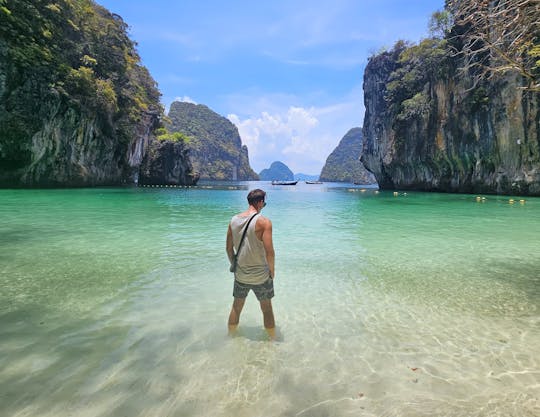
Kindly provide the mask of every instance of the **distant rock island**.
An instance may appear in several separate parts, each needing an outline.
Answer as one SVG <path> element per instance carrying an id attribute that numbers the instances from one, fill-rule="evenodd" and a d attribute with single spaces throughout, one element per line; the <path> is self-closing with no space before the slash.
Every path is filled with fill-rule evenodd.
<path id="1" fill-rule="evenodd" d="M 186 143 L 189 150 L 188 154 L 193 166 L 193 171 L 199 174 L 200 179 L 213 180 L 258 180 L 259 178 L 255 171 L 250 167 L 247 147 L 242 142 L 236 126 L 227 119 L 214 112 L 206 106 L 183 102 L 172 102 L 168 116 L 171 122 L 164 124 L 170 132 L 179 132 L 186 136 Z"/>
<path id="2" fill-rule="evenodd" d="M 362 128 L 356 127 L 349 130 L 332 153 L 328 157 L 320 175 L 320 181 L 350 182 L 366 184 L 371 184 L 376 183 L 374 175 L 368 171 L 360 160 L 363 142 Z"/>
<path id="3" fill-rule="evenodd" d="M 268 169 L 263 169 L 259 174 L 260 180 L 267 181 L 277 180 L 280 181 L 290 181 L 294 180 L 294 175 L 292 171 L 283 163 L 279 161 L 274 161 Z"/>

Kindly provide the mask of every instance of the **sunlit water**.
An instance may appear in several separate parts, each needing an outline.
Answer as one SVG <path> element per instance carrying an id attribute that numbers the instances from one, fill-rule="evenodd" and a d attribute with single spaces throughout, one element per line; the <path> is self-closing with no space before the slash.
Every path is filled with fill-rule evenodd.
<path id="1" fill-rule="evenodd" d="M 0 190 L 0 416 L 311 416 L 539 416 L 540 410 L 540 198 L 510 204 L 507 197 L 488 196 L 479 202 L 471 195 L 378 192 L 333 184 L 281 187 L 263 183 L 242 183 L 238 190 L 222 186 L 186 189 L 128 188 L 61 190 Z M 247 190 L 257 186 L 269 191 L 264 214 L 273 219 L 276 254 L 275 311 L 279 340 L 269 341 L 262 327 L 262 316 L 253 293 L 248 297 L 237 337 L 227 337 L 226 321 L 232 300 L 232 281 L 225 252 L 225 234 L 229 217 L 245 208 Z"/>

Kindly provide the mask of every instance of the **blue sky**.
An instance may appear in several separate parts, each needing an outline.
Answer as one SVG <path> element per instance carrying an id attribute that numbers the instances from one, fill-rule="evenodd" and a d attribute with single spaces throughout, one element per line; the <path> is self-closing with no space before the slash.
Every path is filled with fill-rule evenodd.
<path id="1" fill-rule="evenodd" d="M 230 120 L 238 127 L 243 143 L 248 146 L 251 166 L 257 173 L 279 159 L 297 173 L 319 174 L 327 157 L 350 128 L 362 126 L 364 112 L 362 82 L 364 70 L 368 57 L 402 39 L 416 42 L 428 35 L 428 22 L 432 13 L 443 8 L 444 0 L 337 0 L 329 1 L 309 0 L 236 1 L 174 0 L 96 0 L 99 4 L 120 15 L 129 26 L 132 39 L 138 43 L 138 50 L 143 62 L 158 84 L 166 111 L 173 100 L 188 101 L 204 105 Z"/>

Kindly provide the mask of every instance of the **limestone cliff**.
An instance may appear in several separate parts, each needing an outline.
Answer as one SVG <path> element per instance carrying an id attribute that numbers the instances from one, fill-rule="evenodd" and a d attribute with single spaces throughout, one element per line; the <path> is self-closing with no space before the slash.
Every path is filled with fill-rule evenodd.
<path id="1" fill-rule="evenodd" d="M 182 142 L 158 141 L 152 141 L 149 146 L 141 165 L 138 181 L 139 185 L 195 185 L 199 179 L 199 175 L 193 172 L 193 168 L 188 155 L 189 151 L 188 147 Z"/>
<path id="2" fill-rule="evenodd" d="M 247 147 L 243 145 L 236 126 L 227 119 L 214 112 L 206 106 L 183 102 L 172 102 L 168 115 L 170 122 L 166 127 L 172 132 L 180 132 L 189 138 L 188 146 L 194 171 L 199 173 L 201 179 L 216 180 L 257 180 L 258 176 L 250 167 Z"/>
<path id="3" fill-rule="evenodd" d="M 162 112 L 157 87 L 146 69 L 142 67 L 133 42 L 129 38 L 123 20 L 90 0 L 81 0 L 77 2 L 31 2 L 20 0 L 12 0 L 0 6 L 0 133 L 0 186 L 16 187 L 65 186 L 84 186 L 133 182 L 149 142 Z"/>
<path id="4" fill-rule="evenodd" d="M 365 166 L 373 172 L 381 188 L 453 192 L 540 195 L 540 94 L 523 90 L 524 81 L 517 74 L 509 74 L 475 86 L 466 76 L 457 72 L 460 62 L 445 53 L 444 45 L 429 40 L 413 48 L 398 42 L 394 49 L 371 58 L 364 73 L 364 99 L 366 110 L 363 129 L 364 141 L 362 160 Z"/>
<path id="5" fill-rule="evenodd" d="M 375 178 L 363 165 L 360 159 L 363 143 L 362 132 L 361 128 L 356 127 L 349 130 L 341 140 L 338 145 L 328 157 L 319 177 L 321 181 L 352 182 L 366 184 L 371 184 L 375 183 Z"/>

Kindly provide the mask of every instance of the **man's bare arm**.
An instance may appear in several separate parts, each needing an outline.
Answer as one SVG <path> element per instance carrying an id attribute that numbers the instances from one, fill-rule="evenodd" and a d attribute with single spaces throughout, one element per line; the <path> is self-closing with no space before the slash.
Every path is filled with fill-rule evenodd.
<path id="1" fill-rule="evenodd" d="M 272 224 L 269 219 L 265 219 L 263 226 L 262 240 L 264 248 L 266 255 L 266 259 L 269 267 L 270 273 L 270 277 L 273 279 L 275 276 L 275 254 L 273 245 L 272 232 Z"/>
<path id="2" fill-rule="evenodd" d="M 229 225 L 227 233 L 226 244 L 226 250 L 229 260 L 231 264 L 231 266 L 234 261 L 234 251 L 233 240 L 232 231 L 230 225 Z"/>

